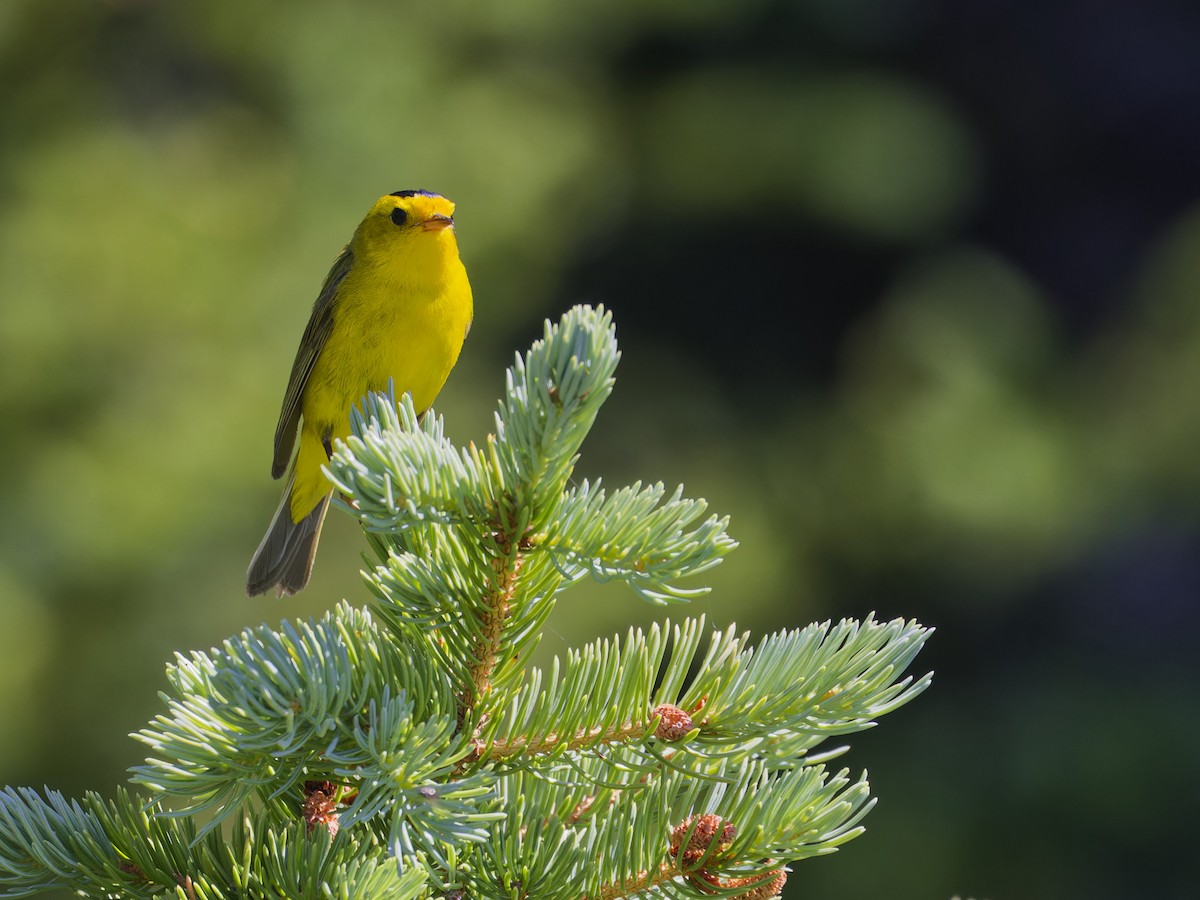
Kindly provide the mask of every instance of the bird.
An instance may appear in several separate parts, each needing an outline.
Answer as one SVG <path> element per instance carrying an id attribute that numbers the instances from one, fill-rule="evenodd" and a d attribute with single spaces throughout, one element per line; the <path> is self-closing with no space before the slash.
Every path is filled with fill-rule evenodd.
<path id="1" fill-rule="evenodd" d="M 310 579 L 321 529 L 334 490 L 321 469 L 332 455 L 334 442 L 350 435 L 350 409 L 369 393 L 386 390 L 390 380 L 397 396 L 409 392 L 415 410 L 422 414 L 432 404 L 457 360 L 473 319 L 473 296 L 456 240 L 453 202 L 427 190 L 401 190 L 378 198 L 334 262 L 318 294 L 291 369 L 274 438 L 273 479 L 288 474 L 283 496 L 247 571 L 246 592 L 252 597 L 274 589 L 278 597 L 300 592 Z"/>

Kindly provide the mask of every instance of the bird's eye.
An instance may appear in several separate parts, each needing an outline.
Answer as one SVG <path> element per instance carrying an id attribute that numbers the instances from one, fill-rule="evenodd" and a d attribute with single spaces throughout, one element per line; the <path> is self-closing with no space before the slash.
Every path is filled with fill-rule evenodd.
<path id="1" fill-rule="evenodd" d="M 390 216 L 393 223 L 398 226 L 403 226 L 407 220 L 407 213 L 401 208 L 397 207 L 392 210 Z"/>

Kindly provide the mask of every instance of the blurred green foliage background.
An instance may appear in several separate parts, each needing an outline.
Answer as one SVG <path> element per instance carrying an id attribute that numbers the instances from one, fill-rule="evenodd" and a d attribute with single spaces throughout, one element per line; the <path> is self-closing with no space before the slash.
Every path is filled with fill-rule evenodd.
<path id="1" fill-rule="evenodd" d="M 141 753 L 126 736 L 156 712 L 163 663 L 174 651 L 211 645 L 244 625 L 319 612 L 343 596 L 363 603 L 356 529 L 332 515 L 310 589 L 284 602 L 243 597 L 243 570 L 278 499 L 268 471 L 275 418 L 295 346 L 326 268 L 376 196 L 399 188 L 428 187 L 457 200 L 460 243 L 476 291 L 477 322 L 438 407 L 457 441 L 482 438 L 509 359 L 573 302 L 602 302 L 613 309 L 625 355 L 616 391 L 586 446 L 580 471 L 619 484 L 639 479 L 679 482 L 731 516 L 742 546 L 711 578 L 715 593 L 688 611 L 762 631 L 845 615 L 913 616 L 940 629 L 919 664 L 938 671 L 932 691 L 854 742 L 849 765 L 868 768 L 881 801 L 863 838 L 832 857 L 796 866 L 788 897 L 1192 897 L 1190 824 L 1198 793 L 1189 769 L 1200 751 L 1200 679 L 1196 660 L 1200 547 L 1200 11 L 1185 1 L 957 3 L 935 0 L 647 0 L 640 2 L 242 3 L 5 0 L 0 9 L 0 613 L 6 637 L 0 659 L 0 783 L 109 791 Z M 559 606 L 543 654 L 659 616 L 622 590 L 584 586 Z"/>

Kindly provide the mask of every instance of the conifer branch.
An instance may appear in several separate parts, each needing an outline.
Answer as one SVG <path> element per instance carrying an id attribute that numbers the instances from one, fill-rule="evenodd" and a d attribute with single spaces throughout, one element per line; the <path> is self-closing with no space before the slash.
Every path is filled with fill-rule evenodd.
<path id="1" fill-rule="evenodd" d="M 671 882 L 680 877 L 681 873 L 676 862 L 662 862 L 655 871 L 640 872 L 623 882 L 602 885 L 597 893 L 591 896 L 586 895 L 580 900 L 619 900 L 626 897 L 633 897 L 647 892 L 658 886 Z"/>
<path id="2" fill-rule="evenodd" d="M 689 527 L 707 510 L 705 500 L 684 499 L 681 485 L 668 498 L 662 483 L 643 488 L 640 482 L 609 494 L 596 482 L 583 481 L 579 488 L 567 491 L 541 546 L 555 556 L 560 567 L 582 569 L 599 581 L 614 579 L 626 582 L 648 601 L 659 604 L 693 598 L 707 592 L 707 588 L 686 589 L 674 584 L 681 577 L 698 574 L 716 565 L 738 545 L 726 533 L 728 518 L 709 517 L 690 531 Z"/>
<path id="3" fill-rule="evenodd" d="M 502 645 L 505 625 L 509 615 L 518 580 L 524 561 L 524 556 L 520 549 L 520 542 L 512 532 L 496 532 L 493 538 L 499 552 L 491 558 L 490 563 L 494 574 L 483 600 L 480 618 L 481 628 L 472 651 L 468 685 L 460 696 L 460 722 L 468 719 L 478 702 L 488 691 Z"/>
<path id="4" fill-rule="evenodd" d="M 166 895 L 200 900 L 238 896 L 299 898 L 324 895 L 326 885 L 335 885 L 341 897 L 414 899 L 427 896 L 426 874 L 416 867 L 401 874 L 373 833 L 366 830 L 335 840 L 324 830 L 309 831 L 301 824 L 273 825 L 265 813 L 237 818 L 227 835 L 214 832 L 199 836 L 193 819 L 169 815 L 157 804 L 147 805 L 121 788 L 110 802 L 90 792 L 80 801 L 68 801 L 56 792 L 6 788 L 0 792 L 0 897 L 20 897 L 55 888 L 65 888 L 90 897 L 159 898 Z"/>
<path id="5" fill-rule="evenodd" d="M 632 739 L 644 738 L 648 732 L 644 722 L 627 721 L 618 725 L 578 730 L 570 735 L 563 735 L 553 732 L 543 735 L 538 739 L 521 736 L 505 739 L 496 739 L 486 746 L 487 758 L 491 760 L 506 760 L 519 756 L 544 754 L 559 750 L 570 752 L 588 749 L 611 743 L 625 743 Z"/>
<path id="6" fill-rule="evenodd" d="M 454 447 L 435 413 L 418 417 L 408 396 L 371 395 L 352 416 L 352 436 L 336 446 L 328 467 L 341 507 L 362 524 L 373 552 L 364 575 L 374 598 L 369 611 L 340 604 L 319 619 L 248 628 L 207 652 L 180 653 L 168 668 L 164 711 L 134 736 L 150 750 L 131 778 L 148 796 L 68 801 L 52 791 L 0 790 L 0 898 L 63 887 L 89 897 L 302 897 L 614 900 L 624 897 L 702 898 L 715 895 L 764 900 L 782 888 L 785 863 L 831 852 L 859 835 L 873 801 L 866 779 L 826 768 L 845 748 L 821 749 L 827 739 L 867 728 L 929 687 L 930 678 L 904 674 L 931 633 L 911 620 L 826 622 L 752 641 L 733 627 L 707 634 L 702 617 L 653 626 L 570 650 L 544 671 L 525 664 L 560 594 L 582 577 L 623 581 L 649 603 L 685 602 L 703 591 L 683 581 L 710 568 L 735 546 L 724 518 L 708 515 L 705 503 L 659 484 L 607 490 L 597 482 L 569 483 L 580 445 L 610 391 L 619 354 L 609 314 L 579 306 L 555 324 L 509 369 L 494 433 L 482 446 Z"/>

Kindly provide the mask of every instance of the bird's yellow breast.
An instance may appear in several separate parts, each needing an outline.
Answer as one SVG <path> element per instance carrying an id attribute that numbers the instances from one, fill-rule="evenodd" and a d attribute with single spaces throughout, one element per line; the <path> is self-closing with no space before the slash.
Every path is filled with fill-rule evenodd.
<path id="1" fill-rule="evenodd" d="M 416 410 L 426 409 L 433 401 L 457 359 L 471 316 L 470 289 L 460 263 L 441 283 L 421 286 L 389 279 L 387 272 L 351 271 L 339 287 L 333 330 L 315 367 L 303 400 L 302 413 L 307 421 L 330 429 L 336 438 L 348 434 L 348 410 L 368 392 L 382 390 L 392 378 L 397 394 L 411 392 Z"/>
<path id="2" fill-rule="evenodd" d="M 337 288 L 331 333 L 314 366 L 301 401 L 302 427 L 290 510 L 297 521 L 330 490 L 321 469 L 325 462 L 322 441 L 348 437 L 350 409 L 369 392 L 383 390 L 392 379 L 397 397 L 409 392 L 418 412 L 430 406 L 456 362 L 472 317 L 472 293 L 458 251 L 452 226 L 436 232 L 413 229 L 395 235 L 385 230 L 378 240 L 360 230 L 351 244 L 353 264 Z"/>

